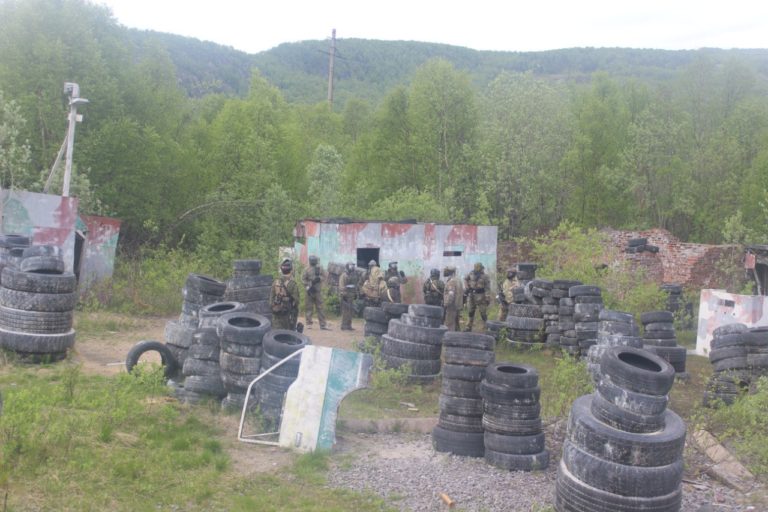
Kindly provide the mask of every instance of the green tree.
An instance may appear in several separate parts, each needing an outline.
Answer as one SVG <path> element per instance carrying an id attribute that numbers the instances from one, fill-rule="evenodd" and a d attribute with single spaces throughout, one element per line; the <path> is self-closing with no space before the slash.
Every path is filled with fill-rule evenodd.
<path id="1" fill-rule="evenodd" d="M 30 146 L 19 139 L 26 120 L 21 116 L 19 106 L 13 100 L 6 100 L 0 88 L 0 188 L 27 188 L 37 180 L 38 176 L 31 168 Z"/>
<path id="2" fill-rule="evenodd" d="M 319 145 L 316 150 L 312 161 L 306 170 L 310 182 L 308 197 L 308 211 L 310 215 L 320 217 L 339 215 L 342 209 L 341 192 L 341 181 L 343 169 L 343 160 L 333 146 Z"/>

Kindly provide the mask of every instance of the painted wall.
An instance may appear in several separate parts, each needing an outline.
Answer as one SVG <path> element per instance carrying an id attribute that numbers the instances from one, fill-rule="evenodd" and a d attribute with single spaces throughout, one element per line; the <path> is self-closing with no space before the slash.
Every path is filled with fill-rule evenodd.
<path id="1" fill-rule="evenodd" d="M 80 217 L 85 227 L 86 236 L 80 263 L 80 290 L 83 290 L 93 283 L 112 276 L 114 268 L 115 257 L 121 221 L 117 219 L 97 216 L 84 216 Z"/>
<path id="2" fill-rule="evenodd" d="M 742 323 L 749 327 L 762 326 L 768 325 L 768 297 L 764 296 L 744 295 L 728 293 L 724 290 L 705 289 L 701 290 L 698 324 L 696 354 L 707 356 L 709 352 L 714 330 L 720 326 L 735 323 Z"/>
<path id="3" fill-rule="evenodd" d="M 464 276 L 471 270 L 476 262 L 482 263 L 490 277 L 495 291 L 496 284 L 497 226 L 449 225 L 429 223 L 392 223 L 364 222 L 344 224 L 305 220 L 298 223 L 295 232 L 297 239 L 295 246 L 296 254 L 303 265 L 307 265 L 309 254 L 317 255 L 324 267 L 330 262 L 344 263 L 357 260 L 357 248 L 378 248 L 380 252 L 380 266 L 385 269 L 390 261 L 397 261 L 399 269 L 405 272 L 409 279 L 402 289 L 404 302 L 419 303 L 423 301 L 421 286 L 432 268 L 442 269 L 448 265 L 455 265 L 459 275 Z M 461 251 L 462 256 L 445 256 L 444 251 Z"/>

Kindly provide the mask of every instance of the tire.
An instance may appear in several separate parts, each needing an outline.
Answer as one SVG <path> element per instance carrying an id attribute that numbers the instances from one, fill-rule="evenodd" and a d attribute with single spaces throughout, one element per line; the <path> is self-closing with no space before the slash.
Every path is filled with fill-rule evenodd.
<path id="1" fill-rule="evenodd" d="M 383 354 L 391 355 L 405 359 L 430 360 L 440 359 L 441 349 L 440 345 L 433 345 L 409 342 L 392 337 L 386 334 L 382 335 L 382 346 L 381 350 Z"/>
<path id="2" fill-rule="evenodd" d="M 634 317 L 632 314 L 613 310 L 604 309 L 600 310 L 598 320 L 603 322 L 603 320 L 608 321 L 631 324 L 634 324 Z"/>
<path id="3" fill-rule="evenodd" d="M 446 364 L 450 364 L 485 367 L 494 362 L 495 358 L 495 352 L 488 350 L 473 349 L 460 347 L 446 346 L 443 351 L 443 359 Z"/>
<path id="4" fill-rule="evenodd" d="M 52 353 L 61 353 L 74 346 L 75 338 L 75 330 L 71 328 L 68 332 L 56 334 L 50 334 L 30 333 L 0 329 L 0 347 L 17 352 L 23 352 L 43 354 Z"/>
<path id="5" fill-rule="evenodd" d="M 438 401 L 441 413 L 463 416 L 474 416 L 479 417 L 483 415 L 483 400 L 478 398 L 454 397 L 440 394 Z"/>
<path id="6" fill-rule="evenodd" d="M 221 352 L 240 357 L 253 357 L 260 358 L 263 354 L 263 349 L 262 345 L 242 344 L 234 343 L 223 340 L 221 343 Z"/>
<path id="7" fill-rule="evenodd" d="M 674 332 L 675 330 L 673 323 L 657 322 L 655 323 L 649 323 L 644 325 L 644 332 Z"/>
<path id="8" fill-rule="evenodd" d="M 484 399 L 483 406 L 483 414 L 495 417 L 500 417 L 518 420 L 536 419 L 540 417 L 541 406 L 538 402 L 532 405 L 505 405 L 490 401 Z"/>
<path id="9" fill-rule="evenodd" d="M 747 357 L 747 363 L 749 368 L 756 369 L 768 368 L 768 354 L 748 354 Z"/>
<path id="10" fill-rule="evenodd" d="M 445 413 L 441 412 L 438 419 L 438 426 L 446 430 L 457 432 L 479 433 L 483 433 L 482 416 L 465 416 Z"/>
<path id="11" fill-rule="evenodd" d="M 219 363 L 221 370 L 231 373 L 242 375 L 259 375 L 261 368 L 261 357 L 245 357 L 233 355 L 223 351 L 220 355 L 220 359 Z"/>
<path id="12" fill-rule="evenodd" d="M 485 432 L 491 432 L 504 435 L 523 436 L 535 435 L 542 432 L 542 421 L 540 417 L 524 419 L 514 418 L 503 416 L 498 416 L 484 412 L 482 421 Z"/>
<path id="13" fill-rule="evenodd" d="M 151 351 L 157 352 L 161 358 L 161 363 L 164 368 L 164 374 L 166 378 L 172 378 L 177 375 L 180 368 L 178 363 L 173 355 L 167 346 L 161 342 L 149 340 L 145 340 L 138 343 L 131 348 L 126 356 L 125 366 L 129 374 L 138 363 L 142 355 Z"/>
<path id="14" fill-rule="evenodd" d="M 598 489 L 625 496 L 652 497 L 671 493 L 680 487 L 683 473 L 683 462 L 682 457 L 670 464 L 651 467 L 629 466 L 601 459 L 579 448 L 566 439 L 563 445 L 563 454 L 562 459 L 565 465 L 576 478 Z"/>
<path id="15" fill-rule="evenodd" d="M 743 333 L 748 332 L 748 328 L 745 324 L 739 323 L 733 323 L 731 324 L 721 325 L 713 330 L 713 337 L 717 338 L 723 335 L 735 334 L 739 334 Z"/>
<path id="16" fill-rule="evenodd" d="M 534 388 L 538 386 L 539 375 L 537 370 L 533 367 L 528 365 L 503 362 L 489 365 L 486 369 L 486 373 L 485 380 L 489 383 L 515 388 Z"/>
<path id="17" fill-rule="evenodd" d="M 22 272 L 42 272 L 56 274 L 62 274 L 65 270 L 65 264 L 63 259 L 59 257 L 47 256 L 31 256 L 21 260 L 19 267 Z"/>
<path id="18" fill-rule="evenodd" d="M 513 304 L 508 304 L 508 316 L 520 317 L 521 318 L 542 318 L 543 314 L 541 306 L 537 305 L 525 304 Z"/>
<path id="19" fill-rule="evenodd" d="M 614 384 L 632 391 L 652 395 L 667 395 L 674 382 L 674 370 L 668 362 L 657 356 L 647 351 L 631 347 L 611 347 L 603 355 L 600 362 L 603 373 L 609 376 Z"/>
<path id="20" fill-rule="evenodd" d="M 512 316 L 507 316 L 506 323 L 513 329 L 536 331 L 544 329 L 544 323 L 543 319 L 539 318 L 518 317 Z"/>
<path id="21" fill-rule="evenodd" d="M 21 291 L 5 288 L 0 288 L 0 304 L 7 307 L 27 311 L 56 312 L 72 311 L 75 307 L 78 299 L 76 292 L 64 293 L 42 293 Z"/>
<path id="22" fill-rule="evenodd" d="M 570 288 L 569 291 L 569 297 L 572 298 L 584 296 L 594 296 L 598 297 L 601 296 L 601 290 L 599 287 L 591 285 L 578 285 Z"/>
<path id="23" fill-rule="evenodd" d="M 749 366 L 747 361 L 747 357 L 746 356 L 742 357 L 733 357 L 719 360 L 713 363 L 712 367 L 715 372 L 721 372 L 731 370 L 745 369 Z"/>
<path id="24" fill-rule="evenodd" d="M 11 308 L 4 306 L 0 306 L 0 328 L 8 331 L 12 331 L 41 334 L 59 334 L 68 332 L 72 328 L 73 322 L 73 311 L 53 312 L 28 311 Z"/>
<path id="25" fill-rule="evenodd" d="M 185 288 L 189 290 L 196 290 L 203 294 L 222 297 L 226 289 L 226 284 L 214 278 L 208 276 L 192 273 L 190 273 L 185 282 Z"/>
<path id="26" fill-rule="evenodd" d="M 677 512 L 681 511 L 682 495 L 681 486 L 670 494 L 646 498 L 634 496 L 625 496 L 600 490 L 574 476 L 568 469 L 561 459 L 557 472 L 555 496 L 555 508 L 560 512 L 636 512 L 640 511 L 655 512 Z"/>
<path id="27" fill-rule="evenodd" d="M 443 319 L 443 308 L 439 306 L 434 306 L 422 304 L 411 304 L 408 309 L 408 314 L 415 316 L 428 317 L 438 319 L 436 318 Z"/>
<path id="28" fill-rule="evenodd" d="M 485 432 L 484 437 L 484 442 L 486 450 L 491 450 L 497 452 L 522 455 L 527 454 L 537 454 L 545 449 L 545 437 L 543 432 L 536 434 L 525 436 L 512 436 L 490 432 Z"/>
<path id="29" fill-rule="evenodd" d="M 271 371 L 282 376 L 296 377 L 298 374 L 301 361 L 301 355 L 297 355 L 296 357 L 289 359 L 280 366 Z M 282 359 L 264 352 L 261 357 L 261 372 L 264 372 L 282 360 Z"/>
<path id="30" fill-rule="evenodd" d="M 434 449 L 439 452 L 446 452 L 456 455 L 474 457 L 484 457 L 483 433 L 457 432 L 447 430 L 437 425 L 432 432 L 432 441 Z"/>
<path id="31" fill-rule="evenodd" d="M 716 337 L 713 338 L 710 345 L 712 351 L 729 348 L 730 347 L 745 347 L 747 344 L 746 332 L 743 333 L 727 334 Z"/>
<path id="32" fill-rule="evenodd" d="M 268 301 L 271 293 L 271 286 L 264 286 L 260 287 L 247 288 L 233 289 L 228 289 L 225 295 L 224 295 L 228 301 L 232 301 L 246 303 Z"/>
<path id="33" fill-rule="evenodd" d="M 182 290 L 182 296 L 184 301 L 192 304 L 199 308 L 206 305 L 223 301 L 224 294 L 215 295 L 204 293 L 197 289 L 185 287 Z"/>
<path id="34" fill-rule="evenodd" d="M 221 376 L 223 387 L 229 392 L 236 392 L 245 393 L 245 392 L 250 384 L 258 375 L 244 375 L 231 373 L 226 371 L 222 371 Z M 251 390 L 253 391 L 256 387 Z"/>
<path id="35" fill-rule="evenodd" d="M 480 382 L 485 376 L 487 368 L 480 366 L 471 366 L 451 364 L 442 364 L 442 374 L 444 379 L 456 379 L 475 382 Z"/>
<path id="36" fill-rule="evenodd" d="M 384 334 L 388 333 L 388 328 L 386 324 L 370 321 L 366 321 L 364 327 L 364 332 L 365 336 L 372 335 L 379 337 Z"/>
<path id="37" fill-rule="evenodd" d="M 189 348 L 188 357 L 194 359 L 206 361 L 212 361 L 218 363 L 220 355 L 220 348 L 217 346 L 194 344 Z"/>
<path id="38" fill-rule="evenodd" d="M 407 314 L 409 309 L 409 305 L 401 303 L 382 303 L 382 309 L 384 310 L 385 314 L 392 318 L 399 318 L 403 314 Z"/>
<path id="39" fill-rule="evenodd" d="M 224 397 L 226 393 L 220 376 L 190 376 L 185 378 L 184 383 L 184 390 L 206 395 L 220 397 L 220 398 Z"/>
<path id="40" fill-rule="evenodd" d="M 444 347 L 463 348 L 490 351 L 494 351 L 495 342 L 495 338 L 491 336 L 479 333 L 467 332 L 447 331 L 441 340 Z"/>
<path id="41" fill-rule="evenodd" d="M 442 380 L 441 393 L 445 395 L 455 397 L 472 398 L 477 399 L 481 398 L 479 394 L 479 383 L 477 382 L 454 379 L 443 378 Z"/>
<path id="42" fill-rule="evenodd" d="M 436 318 L 415 316 L 408 314 L 403 314 L 400 318 L 401 323 L 405 325 L 423 327 L 435 328 L 439 328 L 442 322 L 442 318 Z"/>
<path id="43" fill-rule="evenodd" d="M 545 470 L 549 464 L 550 455 L 548 450 L 542 450 L 541 452 L 533 454 L 513 454 L 500 452 L 485 448 L 485 459 L 489 464 L 499 468 L 514 471 L 530 471 Z"/>
<path id="44" fill-rule="evenodd" d="M 222 341 L 244 344 L 261 344 L 265 334 L 271 329 L 271 322 L 265 316 L 252 313 L 242 312 L 235 312 L 222 315 L 217 324 L 217 331 Z"/>
<path id="45" fill-rule="evenodd" d="M 617 429 L 601 422 L 591 413 L 591 397 L 587 395 L 578 398 L 573 404 L 568 420 L 567 439 L 579 448 L 601 459 L 620 464 L 643 467 L 668 465 L 682 459 L 686 435 L 686 425 L 679 416 L 670 410 L 664 412 L 664 429 L 652 435 L 632 433 Z"/>
<path id="46" fill-rule="evenodd" d="M 2 287 L 14 290 L 35 293 L 70 293 L 75 291 L 77 287 L 77 281 L 75 275 L 71 272 L 66 272 L 59 274 L 51 274 L 39 272 L 24 272 L 11 267 L 6 267 L 2 269 Z"/>
<path id="47" fill-rule="evenodd" d="M 236 272 L 246 272 L 250 273 L 254 275 L 258 275 L 261 270 L 262 266 L 261 260 L 255 259 L 245 259 L 241 260 L 233 260 L 233 270 Z"/>
<path id="48" fill-rule="evenodd" d="M 637 333 L 637 327 L 633 324 L 629 324 L 621 322 L 603 321 L 598 322 L 598 332 L 614 335 L 633 336 Z"/>
<path id="49" fill-rule="evenodd" d="M 444 336 L 448 331 L 447 327 L 443 326 L 434 328 L 430 327 L 422 327 L 415 325 L 408 325 L 396 319 L 389 321 L 387 333 L 394 338 L 415 343 L 420 343 L 434 345 L 442 345 Z"/>
<path id="50" fill-rule="evenodd" d="M 666 311 L 656 311 L 652 312 L 641 313 L 640 320 L 643 325 L 657 323 L 674 323 L 674 317 L 673 313 Z"/>
<path id="51" fill-rule="evenodd" d="M 629 247 L 638 247 L 646 245 L 648 241 L 647 238 L 636 238 L 632 239 L 629 239 L 627 243 L 628 248 Z"/>
<path id="52" fill-rule="evenodd" d="M 198 328 L 192 336 L 193 340 L 192 343 L 192 347 L 197 345 L 218 350 L 220 347 L 220 340 L 214 328 L 207 327 L 205 328 Z"/>
<path id="53" fill-rule="evenodd" d="M 174 321 L 170 321 L 166 323 L 164 334 L 165 343 L 188 349 L 188 348 L 192 346 L 194 340 L 193 336 L 196 332 L 195 328 L 182 326 L 179 322 Z"/>
<path id="54" fill-rule="evenodd" d="M 363 314 L 363 318 L 367 321 L 373 322 L 386 325 L 389 320 L 386 314 L 382 308 L 378 307 L 365 307 Z"/>
<path id="55" fill-rule="evenodd" d="M 292 330 L 274 329 L 267 332 L 263 338 L 263 346 L 264 352 L 281 359 L 311 344 L 309 338 L 305 335 Z"/>
<path id="56" fill-rule="evenodd" d="M 414 360 L 402 358 L 385 354 L 382 354 L 382 358 L 388 368 L 399 368 L 406 365 L 410 365 L 412 375 L 435 375 L 440 373 L 440 366 L 441 364 L 439 359 L 431 360 Z"/>
<path id="57" fill-rule="evenodd" d="M 481 382 L 480 389 L 481 396 L 488 401 L 503 405 L 533 405 L 539 403 L 541 391 L 539 387 L 531 388 L 510 388 L 489 383 L 485 380 Z"/>
<path id="58" fill-rule="evenodd" d="M 617 429 L 632 433 L 645 434 L 656 433 L 664 429 L 665 414 L 648 415 L 633 413 L 625 409 L 623 409 L 607 401 L 599 394 L 592 394 L 591 411 L 595 418 L 608 425 Z"/>
<path id="59" fill-rule="evenodd" d="M 608 376 L 602 375 L 595 383 L 596 392 L 605 400 L 622 409 L 633 413 L 647 415 L 656 415 L 661 414 L 666 410 L 669 400 L 667 395 L 650 395 L 631 391 L 613 384 Z"/>
<path id="60" fill-rule="evenodd" d="M 642 340 L 642 347 L 647 349 L 649 347 L 677 347 L 677 339 L 675 338 L 664 339 L 660 338 L 647 338 L 643 337 Z"/>
<path id="61" fill-rule="evenodd" d="M 238 290 L 256 288 L 271 288 L 273 281 L 272 275 L 260 275 L 251 275 L 236 277 L 234 277 L 226 283 L 226 288 L 225 295 Z"/>
<path id="62" fill-rule="evenodd" d="M 185 376 L 212 376 L 219 377 L 221 370 L 218 362 L 195 359 L 191 357 L 188 357 L 183 364 L 182 373 Z"/>

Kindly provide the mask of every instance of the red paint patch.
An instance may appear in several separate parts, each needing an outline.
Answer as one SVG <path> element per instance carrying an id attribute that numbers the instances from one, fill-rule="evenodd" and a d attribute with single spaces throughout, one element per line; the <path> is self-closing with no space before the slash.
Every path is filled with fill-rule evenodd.
<path id="1" fill-rule="evenodd" d="M 474 225 L 454 225 L 445 240 L 445 245 L 450 246 L 459 245 L 463 245 L 465 253 L 471 252 L 473 253 L 477 251 L 478 235 L 478 226 Z"/>
<path id="2" fill-rule="evenodd" d="M 358 237 L 360 232 L 365 229 L 368 225 L 367 223 L 352 223 L 350 224 L 342 224 L 338 225 L 339 252 L 341 253 L 356 254 L 356 250 L 358 245 Z"/>
<path id="3" fill-rule="evenodd" d="M 111 242 L 115 236 L 119 234 L 121 224 L 121 220 L 108 217 L 81 215 L 81 219 L 87 228 L 87 241 L 89 246 L 98 246 Z"/>
<path id="4" fill-rule="evenodd" d="M 53 213 L 54 220 L 59 227 L 63 228 L 74 229 L 76 224 L 78 199 L 73 197 L 62 197 L 60 201 L 59 205 Z"/>
<path id="5" fill-rule="evenodd" d="M 314 221 L 303 221 L 304 226 L 305 230 L 305 237 L 308 238 L 317 236 L 319 232 L 319 223 Z"/>
<path id="6" fill-rule="evenodd" d="M 386 223 L 381 225 L 381 234 L 382 238 L 395 238 L 401 236 L 409 231 L 415 224 L 388 223 Z"/>
<path id="7" fill-rule="evenodd" d="M 72 232 L 72 228 L 34 227 L 33 242 L 34 245 L 54 245 L 60 247 L 64 246 L 68 237 Z"/>
<path id="8" fill-rule="evenodd" d="M 423 257 L 425 261 L 431 260 L 433 249 L 435 248 L 436 238 L 435 234 L 436 228 L 435 224 L 431 223 L 424 225 L 424 234 Z"/>

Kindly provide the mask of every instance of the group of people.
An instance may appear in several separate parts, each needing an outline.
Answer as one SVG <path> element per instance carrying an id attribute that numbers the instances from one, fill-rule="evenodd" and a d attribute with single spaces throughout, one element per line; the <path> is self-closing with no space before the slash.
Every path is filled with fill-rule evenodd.
<path id="1" fill-rule="evenodd" d="M 444 267 L 442 281 L 439 269 L 431 269 L 429 278 L 422 284 L 425 304 L 444 307 L 444 323 L 451 330 L 460 331 L 461 313 L 466 305 L 468 314 L 466 331 L 471 331 L 478 311 L 484 326 L 487 319 L 487 311 L 490 304 L 490 279 L 479 262 L 474 265 L 473 270 L 462 279 L 458 278 L 456 267 L 451 265 Z M 352 330 L 352 320 L 355 300 L 362 299 L 366 306 L 378 307 L 384 302 L 401 303 L 400 286 L 408 281 L 404 272 L 398 269 L 397 262 L 390 262 L 384 273 L 375 260 L 371 260 L 364 275 L 360 276 L 354 262 L 349 262 L 340 276 L 338 285 L 341 311 L 341 330 Z M 270 301 L 274 327 L 284 329 L 297 329 L 300 295 L 299 285 L 293 276 L 293 261 L 286 257 L 280 264 L 280 273 L 273 283 L 270 295 Z M 327 273 L 319 264 L 318 258 L 312 254 L 309 258 L 309 265 L 302 274 L 301 281 L 306 293 L 305 308 L 305 326 L 312 326 L 315 311 L 321 329 L 329 329 L 323 310 L 322 284 L 327 281 Z M 499 321 L 507 317 L 508 304 L 513 301 L 513 290 L 517 285 L 515 269 L 509 269 L 498 296 L 500 307 Z"/>

